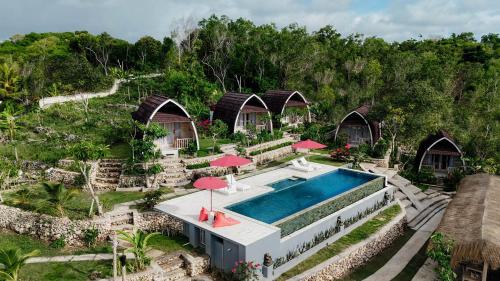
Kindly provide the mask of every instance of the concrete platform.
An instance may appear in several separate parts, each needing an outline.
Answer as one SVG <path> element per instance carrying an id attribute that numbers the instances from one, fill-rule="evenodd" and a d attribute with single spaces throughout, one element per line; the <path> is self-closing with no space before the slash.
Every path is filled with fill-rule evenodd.
<path id="1" fill-rule="evenodd" d="M 266 185 L 280 180 L 292 177 L 311 178 L 337 169 L 337 167 L 318 164 L 321 168 L 311 172 L 304 172 L 293 169 L 289 166 L 277 169 L 239 180 L 243 183 L 251 185 L 252 188 L 246 191 L 239 191 L 235 193 L 227 195 L 219 193 L 215 191 L 212 193 L 213 199 L 213 210 L 219 210 L 225 212 L 228 217 L 232 217 L 242 223 L 227 227 L 214 228 L 210 223 L 198 221 L 198 217 L 201 207 L 210 208 L 210 191 L 203 191 L 197 192 L 163 202 L 157 205 L 156 209 L 166 213 L 204 229 L 219 235 L 242 245 L 249 245 L 281 229 L 276 227 L 227 210 L 223 207 L 266 193 L 273 191 L 273 189 Z"/>

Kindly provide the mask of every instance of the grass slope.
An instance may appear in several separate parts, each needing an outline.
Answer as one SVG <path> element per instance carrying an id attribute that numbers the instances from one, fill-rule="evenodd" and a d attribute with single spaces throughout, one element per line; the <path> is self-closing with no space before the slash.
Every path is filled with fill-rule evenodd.
<path id="1" fill-rule="evenodd" d="M 22 268 L 20 275 L 20 280 L 25 281 L 66 281 L 70 280 L 75 281 L 83 281 L 90 280 L 89 275 L 94 272 L 100 272 L 100 277 L 112 276 L 112 261 L 81 261 L 79 262 L 69 262 L 51 263 L 29 264 Z"/>

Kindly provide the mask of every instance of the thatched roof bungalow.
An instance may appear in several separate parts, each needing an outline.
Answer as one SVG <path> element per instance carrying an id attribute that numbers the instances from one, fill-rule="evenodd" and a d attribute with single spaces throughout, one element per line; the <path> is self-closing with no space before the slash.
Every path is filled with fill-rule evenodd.
<path id="1" fill-rule="evenodd" d="M 462 152 L 451 136 L 446 132 L 441 130 L 436 133 L 428 136 L 420 143 L 415 159 L 415 166 L 419 172 L 424 167 L 431 169 L 437 177 L 447 176 L 451 170 L 464 166 L 463 156 Z"/>
<path id="2" fill-rule="evenodd" d="M 197 131 L 194 122 L 184 107 L 175 101 L 167 97 L 159 95 L 153 95 L 146 98 L 139 106 L 138 110 L 132 113 L 132 118 L 137 121 L 147 125 L 153 122 L 164 128 L 169 133 L 166 137 L 156 140 L 155 143 L 162 153 L 164 155 L 178 155 L 178 150 L 188 147 L 191 142 L 195 142 L 198 149 L 199 149 L 199 141 Z"/>
<path id="3" fill-rule="evenodd" d="M 298 91 L 288 90 L 269 90 L 264 94 L 262 98 L 274 116 L 276 122 L 275 127 L 278 125 L 291 126 L 296 126 L 305 122 L 310 122 L 311 116 L 309 109 L 309 104 L 305 96 Z M 276 119 L 280 117 L 280 120 Z"/>
<path id="4" fill-rule="evenodd" d="M 448 238 L 453 240 L 452 265 L 465 279 L 459 280 L 500 280 L 500 176 L 484 174 L 476 174 L 464 178 L 461 182 L 457 190 L 457 194 L 450 203 L 437 230 L 442 233 Z"/>
<path id="5" fill-rule="evenodd" d="M 217 103 L 214 108 L 213 117 L 214 120 L 220 119 L 228 125 L 230 133 L 235 133 L 239 131 L 245 132 L 248 125 L 254 125 L 257 130 L 268 130 L 272 132 L 273 129 L 270 112 L 265 102 L 258 96 L 254 94 L 249 94 L 229 92 L 224 95 Z"/>
<path id="6" fill-rule="evenodd" d="M 370 105 L 364 105 L 347 114 L 342 120 L 337 127 L 335 131 L 335 141 L 340 135 L 345 135 L 347 138 L 347 143 L 355 147 L 361 144 L 366 143 L 373 146 L 381 137 L 381 127 L 379 122 L 374 120 L 369 120 L 368 115 L 370 111 Z"/>

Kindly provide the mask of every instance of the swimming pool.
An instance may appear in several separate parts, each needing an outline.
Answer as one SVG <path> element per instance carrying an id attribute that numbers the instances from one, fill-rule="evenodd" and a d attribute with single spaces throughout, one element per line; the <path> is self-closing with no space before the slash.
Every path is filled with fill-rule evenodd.
<path id="1" fill-rule="evenodd" d="M 342 169 L 337 170 L 306 180 L 305 179 L 291 178 L 283 180 L 270 184 L 274 191 L 228 206 L 227 209 L 254 219 L 267 223 L 273 223 L 300 211 L 359 186 L 378 177 L 378 176 Z"/>

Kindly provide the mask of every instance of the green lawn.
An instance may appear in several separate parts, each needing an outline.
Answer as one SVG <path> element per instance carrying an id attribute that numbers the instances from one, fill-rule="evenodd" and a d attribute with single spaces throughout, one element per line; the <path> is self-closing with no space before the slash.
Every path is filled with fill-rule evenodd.
<path id="1" fill-rule="evenodd" d="M 199 139 L 200 149 L 201 150 L 211 150 L 211 149 L 213 146 L 213 140 L 210 138 L 203 138 L 203 137 Z M 216 145 L 219 145 L 232 143 L 232 140 L 230 139 L 217 139 L 216 141 Z"/>
<path id="2" fill-rule="evenodd" d="M 189 241 L 187 237 L 183 236 L 179 236 L 169 237 L 165 235 L 158 235 L 153 237 L 149 241 L 149 245 L 153 248 L 164 252 L 169 253 L 181 250 L 191 251 L 193 249 L 191 245 L 186 245 Z"/>
<path id="3" fill-rule="evenodd" d="M 328 155 L 310 155 L 305 158 L 309 161 L 318 163 L 323 164 L 334 166 L 338 167 L 346 164 L 345 162 L 335 161 L 331 159 Z"/>
<path id="4" fill-rule="evenodd" d="M 75 248 L 56 249 L 51 247 L 48 243 L 34 238 L 30 236 L 26 235 L 19 234 L 11 232 L 4 231 L 0 233 L 0 249 L 8 249 L 13 248 L 20 249 L 23 253 L 27 253 L 36 250 L 40 250 L 40 256 L 46 256 L 69 255 L 75 254 L 94 253 L 108 253 L 112 252 L 111 246 L 105 242 L 99 244 L 94 247 L 90 248 L 85 247 Z"/>
<path id="5" fill-rule="evenodd" d="M 300 263 L 296 266 L 281 275 L 277 280 L 285 280 L 301 273 L 319 264 L 340 253 L 348 247 L 364 240 L 388 223 L 401 212 L 401 207 L 397 204 L 386 209 L 372 219 L 352 231 L 326 247 L 320 250 L 315 254 Z"/>
<path id="6" fill-rule="evenodd" d="M 53 207 L 47 203 L 48 194 L 43 189 L 40 185 L 26 187 L 29 192 L 28 194 L 22 193 L 18 191 L 4 194 L 5 204 L 36 212 L 55 216 L 59 215 Z M 90 194 L 79 189 L 76 189 L 76 196 L 65 204 L 65 215 L 72 219 L 82 219 L 87 218 L 91 202 L 91 198 Z M 103 204 L 105 210 L 110 210 L 117 204 L 142 199 L 145 193 L 141 192 L 124 192 L 110 191 L 108 192 L 100 193 L 99 198 Z M 165 189 L 166 192 L 171 191 L 170 189 Z"/>
<path id="7" fill-rule="evenodd" d="M 123 159 L 127 159 L 132 156 L 131 155 L 131 150 L 130 145 L 129 145 L 125 143 L 118 143 L 111 146 L 110 145 L 109 151 L 107 157 L 112 158 Z"/>
<path id="8" fill-rule="evenodd" d="M 361 267 L 355 270 L 347 276 L 338 280 L 343 281 L 360 281 L 375 273 L 379 269 L 385 265 L 406 243 L 412 236 L 416 232 L 411 229 L 407 229 L 403 235 L 399 237 L 387 248 L 382 252 L 373 258 L 368 262 Z"/>
<path id="9" fill-rule="evenodd" d="M 90 280 L 89 277 L 92 272 L 100 272 L 100 278 L 112 276 L 112 261 L 82 261 L 80 262 L 40 263 L 41 264 L 28 264 L 24 267 L 22 269 L 20 273 L 20 281 L 65 281 L 69 280 L 76 281 L 83 281 Z"/>

